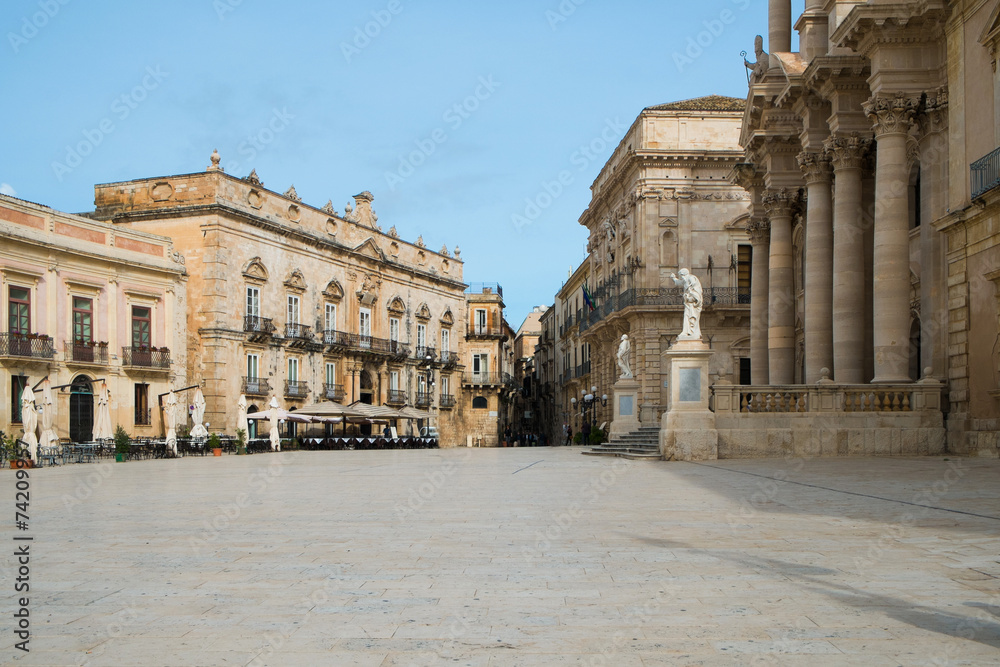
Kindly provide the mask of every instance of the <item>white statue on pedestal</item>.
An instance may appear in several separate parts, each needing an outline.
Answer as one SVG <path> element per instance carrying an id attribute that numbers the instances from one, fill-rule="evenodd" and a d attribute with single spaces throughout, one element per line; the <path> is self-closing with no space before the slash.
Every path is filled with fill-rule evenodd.
<path id="1" fill-rule="evenodd" d="M 617 353 L 617 363 L 620 370 L 620 375 L 619 379 L 632 379 L 633 376 L 630 365 L 629 356 L 631 348 L 631 344 L 627 335 L 623 333 Z"/>
<path id="2" fill-rule="evenodd" d="M 681 269 L 678 275 L 671 273 L 670 277 L 678 287 L 683 287 L 684 314 L 683 329 L 677 340 L 701 340 L 700 323 L 700 317 L 703 304 L 703 295 L 702 286 L 698 278 L 690 273 L 688 269 Z"/>

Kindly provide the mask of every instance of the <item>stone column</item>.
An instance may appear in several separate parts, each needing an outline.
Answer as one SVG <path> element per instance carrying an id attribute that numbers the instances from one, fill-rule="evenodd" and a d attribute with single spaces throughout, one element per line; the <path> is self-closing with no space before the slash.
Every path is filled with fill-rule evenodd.
<path id="1" fill-rule="evenodd" d="M 768 359 L 768 312 L 769 272 L 768 268 L 770 232 L 770 223 L 765 219 L 753 217 L 746 227 L 752 245 L 750 339 L 751 383 L 755 385 L 767 385 L 769 380 Z"/>
<path id="2" fill-rule="evenodd" d="M 768 355 L 769 383 L 773 385 L 792 384 L 794 380 L 795 355 L 794 350 L 794 318 L 795 306 L 793 290 L 792 208 L 794 201 L 786 189 L 768 191 L 763 201 L 770 223 L 768 319 Z"/>
<path id="3" fill-rule="evenodd" d="M 805 307 L 804 320 L 805 354 L 805 372 L 804 383 L 813 384 L 822 377 L 822 368 L 833 370 L 833 244 L 831 175 L 829 157 L 825 153 L 805 152 L 797 157 L 806 179 L 808 193 L 805 234 L 805 266 L 804 287 Z"/>
<path id="4" fill-rule="evenodd" d="M 900 93 L 893 97 L 875 96 L 864 105 L 865 112 L 873 122 L 877 144 L 876 181 L 876 194 L 873 265 L 874 269 L 873 320 L 874 383 L 909 382 L 910 269 L 909 264 L 909 168 L 907 158 L 907 141 L 915 106 L 915 101 Z"/>
<path id="5" fill-rule="evenodd" d="M 860 138 L 856 133 L 848 137 L 834 136 L 824 143 L 830 155 L 834 171 L 833 226 L 833 283 L 832 288 L 833 310 L 832 335 L 834 380 L 839 383 L 855 384 L 864 383 L 865 285 L 862 201 L 862 165 L 871 145 L 871 139 Z"/>
<path id="6" fill-rule="evenodd" d="M 948 98 L 946 88 L 928 94 L 919 117 L 920 139 L 921 208 L 920 235 L 921 293 L 920 297 L 921 349 L 920 371 L 931 367 L 932 378 L 947 380 L 948 311 L 947 300 L 947 267 L 944 255 L 944 235 L 933 228 L 932 223 L 947 213 L 947 194 L 949 170 L 948 115 Z"/>
<path id="7" fill-rule="evenodd" d="M 792 25 L 791 0 L 769 0 L 768 28 L 768 51 L 771 55 L 770 67 L 779 67 L 775 52 L 791 52 L 791 35 Z"/>
<path id="8" fill-rule="evenodd" d="M 804 12 L 795 26 L 800 32 L 800 54 L 806 61 L 810 61 L 817 57 L 826 55 L 829 49 L 829 37 L 828 16 L 824 11 L 825 0 L 806 0 Z"/>

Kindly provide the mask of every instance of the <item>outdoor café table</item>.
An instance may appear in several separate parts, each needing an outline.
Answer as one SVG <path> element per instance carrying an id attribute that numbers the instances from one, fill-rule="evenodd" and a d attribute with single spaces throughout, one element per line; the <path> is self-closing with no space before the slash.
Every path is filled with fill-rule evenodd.
<path id="1" fill-rule="evenodd" d="M 98 444 L 92 442 L 88 443 L 76 443 L 68 445 L 70 457 L 77 463 L 92 462 L 96 460 Z"/>

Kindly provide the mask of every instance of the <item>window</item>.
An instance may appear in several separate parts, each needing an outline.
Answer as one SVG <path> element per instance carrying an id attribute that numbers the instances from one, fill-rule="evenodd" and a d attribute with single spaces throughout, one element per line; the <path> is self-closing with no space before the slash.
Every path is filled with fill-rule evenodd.
<path id="1" fill-rule="evenodd" d="M 486 397 L 478 396 L 473 398 L 472 405 L 473 409 L 482 409 L 484 410 L 488 408 L 488 402 Z"/>
<path id="2" fill-rule="evenodd" d="M 475 314 L 475 324 L 476 328 L 475 331 L 480 334 L 485 332 L 487 328 L 487 311 L 484 309 L 476 309 Z"/>
<path id="3" fill-rule="evenodd" d="M 298 382 L 299 360 L 296 358 L 288 358 L 288 374 L 287 378 L 290 383 Z"/>
<path id="4" fill-rule="evenodd" d="M 335 304 L 327 303 L 325 307 L 324 329 L 328 331 L 333 331 L 337 329 L 336 320 L 336 312 L 337 308 Z"/>
<path id="5" fill-rule="evenodd" d="M 450 378 L 447 376 L 441 376 L 441 391 L 442 395 L 450 395 Z"/>
<path id="6" fill-rule="evenodd" d="M 399 339 L 399 325 L 400 323 L 398 318 L 390 318 L 389 323 L 389 337 L 390 341 L 397 342 Z"/>
<path id="7" fill-rule="evenodd" d="M 151 425 L 151 415 L 148 402 L 149 396 L 149 385 L 144 383 L 136 383 L 134 386 L 134 425 Z"/>
<path id="8" fill-rule="evenodd" d="M 132 306 L 132 347 L 149 347 L 151 343 L 151 309 L 147 307 Z"/>
<path id="9" fill-rule="evenodd" d="M 427 379 L 425 375 L 422 374 L 418 376 L 418 394 L 427 394 Z"/>
<path id="10" fill-rule="evenodd" d="M 362 337 L 360 342 L 362 347 L 370 347 L 371 327 L 371 310 L 367 308 L 360 308 L 359 313 L 359 335 Z"/>
<path id="11" fill-rule="evenodd" d="M 29 333 L 30 329 L 30 293 L 28 289 L 14 286 L 9 286 L 9 332 L 25 334 Z"/>
<path id="12" fill-rule="evenodd" d="M 390 391 L 399 391 L 399 371 L 390 371 Z"/>
<path id="13" fill-rule="evenodd" d="M 446 329 L 441 329 L 441 350 L 444 352 L 450 352 L 450 330 Z"/>
<path id="14" fill-rule="evenodd" d="M 744 385 L 748 385 L 752 384 L 751 375 L 751 359 L 746 357 L 741 357 L 739 360 L 739 384 Z"/>
<path id="15" fill-rule="evenodd" d="M 287 297 L 287 318 L 286 322 L 289 324 L 299 324 L 300 306 L 299 296 L 289 295 Z"/>
<path id="16" fill-rule="evenodd" d="M 248 354 L 247 357 L 247 373 L 246 373 L 248 380 L 256 380 L 259 376 L 259 355 L 255 354 Z"/>
<path id="17" fill-rule="evenodd" d="M 751 288 L 752 274 L 752 255 L 753 249 L 751 245 L 747 244 L 739 244 L 737 250 L 737 259 L 738 263 L 737 270 L 737 288 L 749 290 Z"/>
<path id="18" fill-rule="evenodd" d="M 335 362 L 326 362 L 325 367 L 325 373 L 326 383 L 328 386 L 332 386 L 336 384 L 336 366 Z"/>
<path id="19" fill-rule="evenodd" d="M 426 348 L 426 325 L 422 324 L 417 324 L 417 348 Z"/>
<path id="20" fill-rule="evenodd" d="M 92 321 L 92 300 L 87 298 L 73 297 L 73 343 L 89 343 L 93 340 Z"/>
<path id="21" fill-rule="evenodd" d="M 260 289 L 256 287 L 249 287 L 248 285 L 247 290 L 246 316 L 256 318 L 260 316 Z"/>
<path id="22" fill-rule="evenodd" d="M 472 359 L 473 363 L 473 374 L 477 376 L 488 374 L 488 354 L 474 354 Z"/>
<path id="23" fill-rule="evenodd" d="M 27 384 L 28 378 L 25 376 L 12 375 L 11 380 L 11 423 L 22 423 L 21 402 L 21 396 Z"/>

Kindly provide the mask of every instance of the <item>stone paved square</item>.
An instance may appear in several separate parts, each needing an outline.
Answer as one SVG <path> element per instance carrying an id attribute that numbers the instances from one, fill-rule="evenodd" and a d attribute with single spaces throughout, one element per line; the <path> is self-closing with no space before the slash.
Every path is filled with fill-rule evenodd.
<path id="1" fill-rule="evenodd" d="M 32 665 L 318 665 L 382 667 L 418 665 L 524 666 L 613 665 L 618 667 L 684 665 L 994 665 L 1000 661 L 1000 461 L 979 459 L 723 460 L 708 464 L 635 462 L 581 456 L 578 448 L 462 450 L 308 452 L 75 465 L 31 471 L 31 652 L 17 651 L 11 621 L 14 604 L 13 516 L 6 523 L 1 663 Z M 13 515 L 14 474 L 0 473 L 0 487 Z"/>

